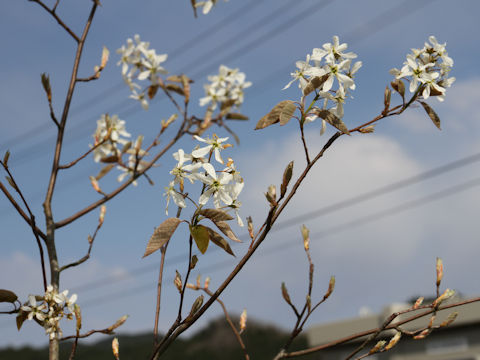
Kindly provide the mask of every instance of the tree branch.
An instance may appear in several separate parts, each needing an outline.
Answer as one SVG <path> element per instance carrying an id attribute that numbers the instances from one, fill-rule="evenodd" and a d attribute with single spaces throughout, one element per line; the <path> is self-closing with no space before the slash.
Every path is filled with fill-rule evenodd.
<path id="1" fill-rule="evenodd" d="M 363 337 L 377 333 L 382 327 L 361 332 L 342 338 L 333 341 L 326 344 L 321 345 L 311 348 L 288 353 L 284 353 L 279 359 L 297 357 L 302 356 L 320 351 L 338 345 Z M 426 311 L 419 314 L 414 315 L 404 320 L 389 325 L 385 327 L 382 331 L 387 330 L 394 329 L 399 326 L 431 314 L 436 310 L 431 309 Z M 437 311 L 443 310 L 460 306 L 480 301 L 480 297 L 470 299 L 438 307 Z M 427 305 L 419 308 L 420 309 L 427 308 L 431 305 Z"/>
<path id="2" fill-rule="evenodd" d="M 78 44 L 80 42 L 80 38 L 60 19 L 56 13 L 56 8 L 58 4 L 59 0 L 57 0 L 56 4 L 54 5 L 53 9 L 48 8 L 41 0 L 28 0 L 30 1 L 38 4 L 43 8 L 57 21 L 59 25 L 67 31 L 74 39 Z"/>

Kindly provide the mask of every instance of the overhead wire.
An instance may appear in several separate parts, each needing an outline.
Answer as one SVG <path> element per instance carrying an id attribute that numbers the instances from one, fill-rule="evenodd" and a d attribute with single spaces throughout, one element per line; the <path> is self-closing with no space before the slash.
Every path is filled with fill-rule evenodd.
<path id="1" fill-rule="evenodd" d="M 38 143 L 32 147 L 29 147 L 20 151 L 16 152 L 15 162 L 22 162 L 22 158 L 27 158 L 26 161 L 30 161 L 36 158 L 42 154 L 39 147 L 44 146 L 50 143 L 55 138 L 51 136 L 47 139 Z M 96 115 L 76 124 L 69 128 L 69 132 L 75 132 L 76 136 L 70 143 L 76 142 L 81 140 L 83 136 L 89 134 L 89 129 L 85 128 L 85 123 L 89 123 L 98 119 L 98 115 Z M 142 111 L 142 108 L 136 103 L 128 104 L 123 100 L 111 107 L 113 109 L 123 117 Z M 243 15 L 252 9 L 247 4 L 238 11 L 230 15 L 228 22 L 220 22 L 220 27 L 224 26 L 231 22 L 233 19 Z M 10 145 L 15 144 L 20 140 L 24 141 L 26 137 L 22 134 L 2 144 L 4 148 L 8 148 Z M 262 27 L 264 23 L 269 22 L 271 18 L 270 14 L 267 14 L 254 24 L 258 28 Z M 38 132 L 48 128 L 43 124 L 35 128 L 28 132 L 30 135 L 38 135 Z M 88 109 L 92 107 L 92 100 L 86 101 L 78 106 L 78 109 Z M 207 28 L 209 34 L 213 34 L 221 29 L 212 27 Z M 235 46 L 236 42 L 231 41 L 223 47 L 228 49 L 228 45 Z M 288 5 L 294 2 L 305 1 L 303 0 L 290 0 L 285 4 Z M 199 38 L 197 34 L 193 39 L 187 40 L 185 44 L 189 44 L 194 39 Z M 240 31 L 232 38 L 242 38 Z M 203 72 L 197 76 L 205 76 L 208 72 Z M 218 65 L 218 60 L 214 57 L 213 62 Z M 181 53 L 179 46 L 174 52 Z M 287 7 L 283 5 L 280 9 L 283 10 Z M 192 63 L 198 62 L 197 57 Z M 250 27 L 251 32 L 255 27 Z M 255 6 L 261 4 L 258 1 Z M 77 114 L 72 114 L 73 118 Z M 327 0 L 331 2 L 336 0 Z M 265 38 L 263 41 L 269 40 Z M 119 86 L 115 84 L 115 88 Z M 118 108 L 122 109 L 119 112 Z M 188 48 L 183 45 L 181 46 Z"/>
<path id="2" fill-rule="evenodd" d="M 177 57 L 217 32 L 221 30 L 235 20 L 252 11 L 265 0 L 250 0 L 241 7 L 190 38 L 180 44 L 169 53 L 169 59 Z M 77 105 L 72 106 L 70 119 L 76 117 L 85 111 L 90 109 L 94 106 L 104 101 L 121 90 L 125 88 L 125 84 L 123 80 L 103 90 L 99 93 L 83 101 Z M 7 149 L 21 141 L 23 141 L 27 138 L 32 137 L 49 130 L 48 123 L 38 125 L 30 129 L 23 133 L 13 137 L 3 142 L 3 147 Z M 116 109 L 120 106 L 124 104 L 123 100 L 122 103 L 118 103 L 111 107 Z M 90 122 L 91 118 L 82 122 Z"/>
<path id="3" fill-rule="evenodd" d="M 422 182 L 458 169 L 467 166 L 472 165 L 480 161 L 480 152 L 467 156 L 406 178 L 374 189 L 336 202 L 332 204 L 313 210 L 283 221 L 278 222 L 271 231 L 273 233 L 303 222 L 309 221 L 347 208 L 385 195 Z M 105 285 L 124 280 L 125 279 L 114 276 L 108 276 L 76 287 L 76 291 L 89 291 Z M 132 270 L 129 275 L 139 275 L 150 272 L 158 268 L 157 264 L 151 265 L 144 265 Z M 173 265 L 181 263 L 185 261 L 185 254 L 181 254 L 174 257 L 170 258 L 168 264 Z M 243 240 L 248 240 L 249 236 L 245 234 L 239 237 Z M 213 248 L 218 251 L 217 248 Z"/>
<path id="4" fill-rule="evenodd" d="M 457 194 L 474 188 L 480 186 L 480 176 L 468 181 L 445 188 L 441 190 L 419 198 L 396 205 L 364 216 L 329 227 L 323 231 L 310 234 L 310 240 L 312 244 L 322 238 L 336 234 L 352 230 L 354 228 L 360 227 L 416 208 Z M 154 289 L 151 283 L 132 288 L 127 292 L 125 290 L 115 291 L 103 296 L 85 300 L 83 304 L 86 307 L 103 304 L 103 300 L 110 299 L 109 303 L 114 300 L 118 300 L 131 295 L 136 295 L 140 292 Z M 257 257 L 265 257 L 288 249 L 294 246 L 300 246 L 296 243 L 284 241 L 264 249 L 264 251 Z M 199 273 L 204 273 L 214 270 L 216 271 L 225 269 L 234 265 L 231 259 L 197 269 Z M 173 282 L 173 277 L 165 282 L 168 284 Z M 166 268 L 176 264 L 167 263 Z"/>

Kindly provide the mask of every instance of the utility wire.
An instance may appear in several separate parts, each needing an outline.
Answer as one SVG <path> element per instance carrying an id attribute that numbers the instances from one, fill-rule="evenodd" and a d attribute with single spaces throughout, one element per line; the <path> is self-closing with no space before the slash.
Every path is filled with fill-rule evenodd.
<path id="1" fill-rule="evenodd" d="M 399 190 L 404 188 L 470 165 L 480 161 L 480 153 L 476 153 L 434 168 L 416 175 L 394 182 L 346 199 L 337 202 L 329 205 L 280 222 L 273 227 L 271 233 L 320 217 L 358 204 Z M 124 280 L 126 279 L 112 276 L 108 276 L 86 284 L 77 287 L 75 291 L 89 291 L 105 285 Z M 158 269 L 158 264 L 148 264 L 132 270 L 131 274 L 135 275 L 139 275 L 153 271 Z M 181 254 L 169 259 L 167 266 L 171 266 L 181 263 L 185 260 L 185 254 Z M 249 236 L 245 234 L 239 237 L 243 240 L 248 240 Z"/>
<path id="2" fill-rule="evenodd" d="M 480 186 L 480 176 L 468 181 L 455 185 L 419 198 L 360 217 L 356 219 L 332 226 L 323 231 L 310 234 L 311 243 L 321 238 L 325 238 L 329 236 L 351 230 L 355 228 L 363 226 L 367 224 L 376 222 L 403 212 L 409 211 L 421 206 L 470 190 L 476 187 Z M 103 296 L 87 300 L 83 303 L 83 307 L 87 306 L 91 307 L 102 304 L 107 300 L 109 304 L 114 301 L 133 295 L 138 296 L 138 293 L 154 289 L 151 283 L 132 288 L 129 288 L 128 292 L 124 290 L 116 291 Z M 294 246 L 299 246 L 299 243 L 294 243 L 290 241 L 285 241 L 266 248 L 264 252 L 258 255 L 258 257 L 265 257 L 288 249 Z M 232 266 L 232 259 L 214 264 L 199 268 L 199 273 L 204 273 L 214 271 L 222 270 Z M 173 276 L 164 283 L 169 284 L 173 282 Z M 166 267 L 170 267 L 175 264 L 169 263 Z"/>
<path id="3" fill-rule="evenodd" d="M 246 4 L 210 26 L 196 35 L 188 39 L 171 51 L 169 53 L 169 59 L 177 57 L 209 37 L 218 32 L 246 14 L 266 0 L 250 0 Z M 125 88 L 125 84 L 123 80 L 111 86 L 94 96 L 72 107 L 72 115 L 70 115 L 70 119 L 78 116 L 85 111 L 102 102 Z M 3 142 L 3 147 L 7 149 L 21 141 L 25 141 L 25 139 L 50 130 L 50 122 L 38 125 L 23 133 Z M 124 100 L 122 103 L 114 105 L 116 109 L 120 105 L 124 104 Z M 91 121 L 89 120 L 81 122 Z M 291 0 L 291 2 L 296 0 Z"/>

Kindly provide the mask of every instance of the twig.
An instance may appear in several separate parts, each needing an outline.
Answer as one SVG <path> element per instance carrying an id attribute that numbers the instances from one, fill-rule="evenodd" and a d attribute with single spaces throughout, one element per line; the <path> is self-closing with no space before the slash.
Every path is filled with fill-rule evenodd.
<path id="1" fill-rule="evenodd" d="M 162 285 L 165 256 L 169 242 L 168 240 L 163 247 L 162 245 L 161 251 L 161 257 L 159 273 L 158 281 L 157 286 L 157 297 L 155 317 L 154 332 L 154 345 L 156 345 L 158 341 L 158 333 L 159 319 L 161 299 Z"/>
<path id="2" fill-rule="evenodd" d="M 226 321 L 227 321 L 235 335 L 235 336 L 241 347 L 244 353 L 245 359 L 249 360 L 250 358 L 245 345 L 238 330 L 237 330 L 230 317 L 225 305 L 223 301 L 218 298 L 216 300 L 221 306 L 225 316 Z M 204 287 L 200 289 L 202 290 L 210 296 L 214 294 L 207 288 Z"/>
<path id="3" fill-rule="evenodd" d="M 152 359 L 164 352 L 168 347 L 176 338 L 193 324 L 213 303 L 225 289 L 241 270 L 246 263 L 255 252 L 259 245 L 264 241 L 272 226 L 282 211 L 291 199 L 302 182 L 305 178 L 307 174 L 313 166 L 323 155 L 328 148 L 332 145 L 334 141 L 340 137 L 342 133 L 336 132 L 327 142 L 322 149 L 312 161 L 306 167 L 304 171 L 297 180 L 289 194 L 278 210 L 274 206 L 270 210 L 265 223 L 263 232 L 258 237 L 254 244 L 239 262 L 232 272 L 228 276 L 211 297 L 189 320 L 189 321 L 182 324 L 175 330 L 167 333 L 159 344 L 154 349 Z"/>
<path id="4" fill-rule="evenodd" d="M 59 25 L 65 29 L 74 39 L 78 44 L 80 42 L 80 38 L 61 20 L 55 12 L 57 6 L 59 2 L 59 0 L 57 0 L 56 4 L 54 5 L 53 9 L 49 9 L 41 0 L 28 0 L 30 1 L 38 4 L 43 8 L 57 21 Z"/>
<path id="5" fill-rule="evenodd" d="M 31 219 L 23 210 L 17 203 L 6 187 L 0 181 L 0 189 L 4 194 L 17 211 L 21 217 L 25 220 L 30 227 L 34 226 L 36 225 L 31 222 Z M 46 235 L 37 227 L 34 229 L 43 240 L 46 240 Z"/>
<path id="6" fill-rule="evenodd" d="M 321 345 L 311 348 L 288 353 L 284 353 L 279 359 L 297 357 L 306 355 L 320 351 L 338 345 L 369 335 L 374 334 L 380 329 L 376 328 L 361 332 L 342 338 L 333 341 L 326 344 Z M 386 326 L 384 330 L 396 329 L 399 326 L 408 323 L 425 316 L 432 314 L 435 310 L 431 309 L 429 310 L 412 316 L 408 318 L 387 326 Z M 442 306 L 437 309 L 438 311 L 460 306 L 480 301 L 480 297 L 470 299 L 466 300 L 455 303 Z M 427 305 L 414 310 L 427 308 L 431 305 Z"/>
<path id="7" fill-rule="evenodd" d="M 191 234 L 189 237 L 189 256 L 188 267 L 186 275 L 183 283 L 183 287 L 181 292 L 180 295 L 180 301 L 178 313 L 177 318 L 177 322 L 180 322 L 182 319 L 182 312 L 184 297 L 186 289 L 186 284 L 187 286 L 189 276 L 192 269 L 192 265 L 191 267 L 192 261 L 192 255 L 193 239 Z"/>
<path id="8" fill-rule="evenodd" d="M 131 178 L 117 188 L 117 189 L 106 195 L 101 199 L 93 203 L 69 217 L 56 223 L 55 224 L 55 228 L 60 228 L 71 223 L 72 222 L 81 217 L 113 198 L 124 190 L 140 176 L 148 170 L 181 138 L 186 131 L 184 128 L 184 123 L 183 123 L 176 135 L 149 163 L 148 162 L 142 170 L 138 171 L 136 176 Z"/>
<path id="9" fill-rule="evenodd" d="M 58 168 L 60 170 L 67 169 L 73 166 L 81 160 L 83 159 L 100 146 L 104 144 L 107 140 L 108 142 L 108 138 L 104 138 L 104 139 L 92 147 L 85 153 L 75 160 L 74 160 L 67 164 L 63 165 L 59 165 Z"/>
<path id="10" fill-rule="evenodd" d="M 4 169 L 7 173 L 12 183 L 15 190 L 19 195 L 23 203 L 29 214 L 29 224 L 32 231 L 36 240 L 40 255 L 43 283 L 45 292 L 47 288 L 47 283 L 45 265 L 43 247 L 40 240 L 35 220 L 35 217 L 30 209 L 27 202 L 14 178 L 7 165 L 1 160 L 0 163 Z M 2 190 L 19 212 L 22 214 L 23 212 L 19 206 L 15 201 L 6 188 L 0 183 Z"/>
<path id="11" fill-rule="evenodd" d="M 90 258 L 90 255 L 94 241 L 98 232 L 102 225 L 103 224 L 99 222 L 93 236 L 89 238 L 89 247 L 87 253 L 87 254 L 77 261 L 71 263 L 63 266 L 59 269 L 59 273 L 71 267 L 74 267 L 79 265 L 86 261 Z"/>
<path id="12" fill-rule="evenodd" d="M 308 149 L 305 138 L 304 133 L 303 122 L 302 124 L 299 120 L 299 124 L 301 133 L 301 138 L 305 153 L 307 164 L 311 163 L 310 162 L 310 159 L 308 151 Z"/>

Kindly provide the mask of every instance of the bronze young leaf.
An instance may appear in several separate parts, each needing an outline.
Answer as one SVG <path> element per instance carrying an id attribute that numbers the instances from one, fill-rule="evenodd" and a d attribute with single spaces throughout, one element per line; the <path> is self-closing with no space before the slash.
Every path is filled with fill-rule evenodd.
<path id="1" fill-rule="evenodd" d="M 147 245 L 145 253 L 142 257 L 145 257 L 151 254 L 161 248 L 166 242 L 170 240 L 171 237 L 175 231 L 182 220 L 175 218 L 169 218 L 164 221 L 161 225 L 156 228 Z"/>

